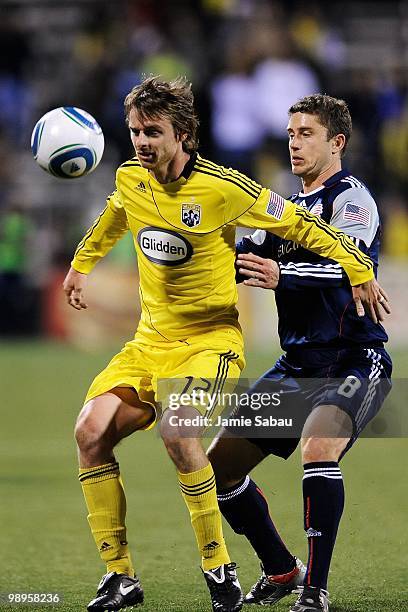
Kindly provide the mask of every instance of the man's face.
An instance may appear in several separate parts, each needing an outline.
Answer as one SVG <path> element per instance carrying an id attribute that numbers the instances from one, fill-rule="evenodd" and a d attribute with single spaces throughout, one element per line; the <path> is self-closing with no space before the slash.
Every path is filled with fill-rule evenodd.
<path id="1" fill-rule="evenodd" d="M 169 119 L 164 117 L 150 120 L 141 120 L 138 115 L 136 109 L 131 109 L 129 116 L 129 126 L 132 143 L 139 161 L 143 167 L 151 170 L 165 166 L 171 161 L 182 148 L 182 140 L 175 135 L 174 129 Z"/>
<path id="2" fill-rule="evenodd" d="M 287 128 L 289 140 L 289 149 L 291 162 L 292 172 L 295 175 L 303 178 L 309 176 L 311 177 L 318 176 L 332 164 L 334 159 L 333 153 L 337 152 L 336 137 L 330 140 L 327 139 L 327 129 L 320 124 L 316 115 L 297 112 L 290 116 Z"/>

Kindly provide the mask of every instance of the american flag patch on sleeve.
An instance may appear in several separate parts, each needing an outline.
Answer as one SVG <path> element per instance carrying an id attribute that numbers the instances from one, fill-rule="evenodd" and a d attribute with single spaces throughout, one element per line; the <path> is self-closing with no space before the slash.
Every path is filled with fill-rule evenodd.
<path id="1" fill-rule="evenodd" d="M 371 212 L 367 208 L 348 202 L 345 207 L 343 214 L 343 218 L 347 220 L 359 222 L 363 224 L 364 226 L 368 227 L 370 224 L 371 216 Z"/>
<path id="2" fill-rule="evenodd" d="M 270 215 L 279 220 L 281 219 L 284 211 L 285 205 L 285 200 L 275 192 L 271 191 L 271 192 L 266 212 Z"/>

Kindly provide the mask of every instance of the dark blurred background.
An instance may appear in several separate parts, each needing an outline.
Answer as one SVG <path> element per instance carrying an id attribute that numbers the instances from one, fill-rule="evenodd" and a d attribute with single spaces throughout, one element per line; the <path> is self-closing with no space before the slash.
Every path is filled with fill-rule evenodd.
<path id="1" fill-rule="evenodd" d="M 193 84 L 200 121 L 200 154 L 242 171 L 286 196 L 300 188 L 290 171 L 287 151 L 286 126 L 288 107 L 300 97 L 317 91 L 344 98 L 351 108 L 354 130 L 345 165 L 369 186 L 380 207 L 383 223 L 384 280 L 396 303 L 391 329 L 397 329 L 396 342 L 408 345 L 404 306 L 408 291 L 405 271 L 408 254 L 408 3 L 391 1 L 375 2 L 236 0 L 157 1 L 149 0 L 58 0 L 1 0 L 0 11 L 0 336 L 44 335 L 74 340 L 84 333 L 62 303 L 60 285 L 74 249 L 87 226 L 103 206 L 106 195 L 112 190 L 115 167 L 133 154 L 123 116 L 123 97 L 145 74 L 160 74 L 166 78 L 186 74 Z M 34 163 L 29 146 L 32 127 L 45 112 L 60 105 L 75 105 L 93 114 L 104 130 L 106 145 L 103 161 L 91 176 L 66 182 L 47 175 Z M 123 273 L 123 284 L 111 290 L 114 306 L 97 291 L 90 298 L 105 334 L 95 331 L 95 343 L 130 334 L 134 327 L 136 293 L 126 294 L 120 312 L 123 326 L 118 330 L 117 299 L 123 285 L 133 284 L 134 256 L 130 240 L 124 240 L 101 267 L 100 286 Z M 243 320 L 252 341 L 265 337 L 251 316 L 255 309 L 270 318 L 273 298 L 260 290 L 241 292 Z M 123 327 L 124 311 L 130 319 Z M 271 338 L 276 338 L 272 323 Z"/>

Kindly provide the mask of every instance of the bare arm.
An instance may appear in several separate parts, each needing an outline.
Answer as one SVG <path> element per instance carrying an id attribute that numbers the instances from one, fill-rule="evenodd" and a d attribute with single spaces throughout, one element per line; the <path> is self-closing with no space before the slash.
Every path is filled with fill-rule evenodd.
<path id="1" fill-rule="evenodd" d="M 128 230 L 128 224 L 126 214 L 120 202 L 119 194 L 116 190 L 107 199 L 107 203 L 105 208 L 85 234 L 77 248 L 68 273 L 63 283 L 63 288 L 68 304 L 77 310 L 88 308 L 83 295 L 87 280 L 87 276 L 99 260 L 105 256 L 116 243 Z"/>

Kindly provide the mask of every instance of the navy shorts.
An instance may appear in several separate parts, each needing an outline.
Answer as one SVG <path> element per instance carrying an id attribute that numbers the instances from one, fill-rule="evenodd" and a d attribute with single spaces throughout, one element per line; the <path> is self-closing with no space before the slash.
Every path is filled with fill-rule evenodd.
<path id="1" fill-rule="evenodd" d="M 335 405 L 347 413 L 352 420 L 353 432 L 350 440 L 342 455 L 347 452 L 369 422 L 373 419 L 380 409 L 391 388 L 392 361 L 385 348 L 358 348 L 334 349 L 306 349 L 290 352 L 280 357 L 273 367 L 262 376 L 247 393 L 252 394 L 266 388 L 272 394 L 275 387 L 283 397 L 287 395 L 292 403 L 296 403 L 306 409 L 303 414 L 310 414 L 311 410 L 320 405 Z M 261 437 L 257 438 L 247 437 L 249 441 L 259 447 L 266 455 L 273 454 L 286 459 L 295 451 L 301 437 L 282 438 L 276 437 Z"/>

